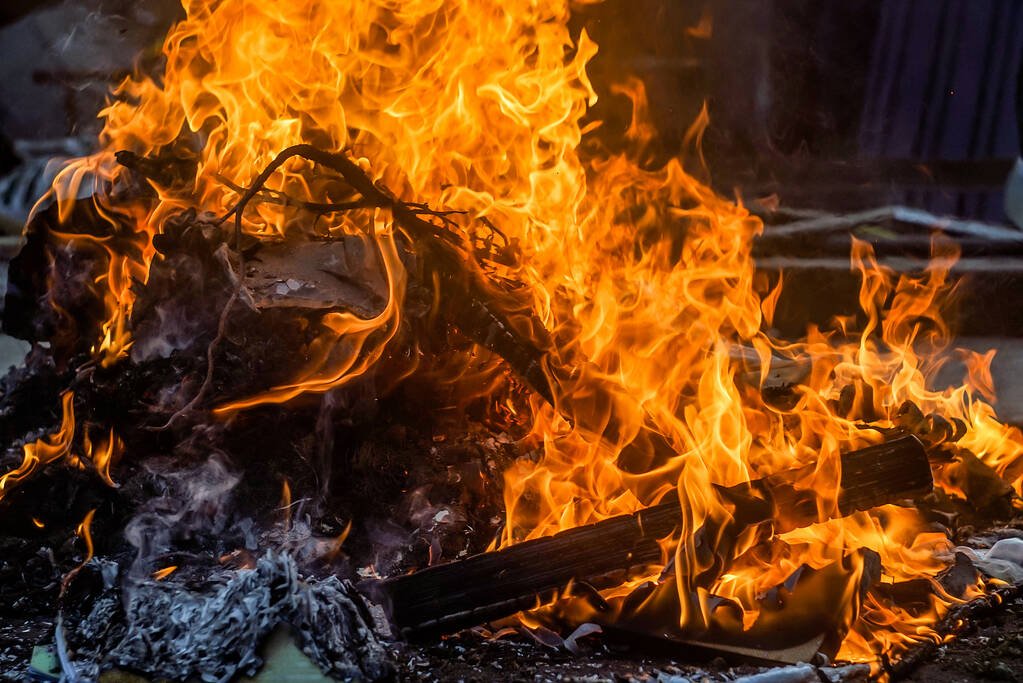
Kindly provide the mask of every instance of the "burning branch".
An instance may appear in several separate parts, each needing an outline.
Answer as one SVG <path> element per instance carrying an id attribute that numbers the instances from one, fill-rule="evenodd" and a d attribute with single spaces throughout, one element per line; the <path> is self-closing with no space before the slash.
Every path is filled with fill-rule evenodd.
<path id="1" fill-rule="evenodd" d="M 681 522 L 678 497 L 671 496 L 658 505 L 640 511 L 480 555 L 383 581 L 378 589 L 386 599 L 394 625 L 405 636 L 426 636 L 448 633 L 544 604 L 571 583 L 599 583 L 604 576 L 621 574 L 663 561 L 662 541 L 676 534 Z M 838 504 L 830 517 L 840 517 L 931 491 L 932 481 L 926 451 L 916 437 L 909 436 L 844 454 Z M 773 535 L 819 522 L 816 493 L 798 488 L 797 484 L 808 472 L 798 468 L 743 485 L 719 489 L 719 494 L 734 511 L 728 529 L 705 529 L 695 538 L 678 541 L 701 546 L 697 552 L 727 554 L 727 547 L 699 541 L 701 535 L 708 538 L 738 539 L 749 528 L 763 541 Z M 723 573 L 732 557 L 720 557 L 714 564 Z M 698 584 L 709 587 L 718 575 L 702 577 Z"/>

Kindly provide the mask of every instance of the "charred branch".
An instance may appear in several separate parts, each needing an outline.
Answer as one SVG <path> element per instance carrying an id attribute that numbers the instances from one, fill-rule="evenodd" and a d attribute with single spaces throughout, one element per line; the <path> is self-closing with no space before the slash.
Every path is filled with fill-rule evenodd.
<path id="1" fill-rule="evenodd" d="M 519 332 L 502 306 L 495 303 L 510 297 L 481 272 L 468 251 L 461 246 L 453 233 L 426 220 L 423 216 L 435 216 L 446 224 L 450 213 L 433 211 L 421 204 L 410 204 L 397 199 L 390 191 L 375 182 L 345 153 L 328 152 L 309 145 L 297 145 L 281 151 L 244 192 L 236 205 L 223 219 L 233 218 L 240 227 L 240 217 L 247 204 L 261 192 L 268 179 L 290 158 L 300 157 L 334 170 L 363 198 L 354 204 L 388 209 L 401 228 L 411 237 L 427 271 L 422 279 L 437 282 L 439 298 L 451 319 L 468 336 L 505 359 L 516 373 L 550 403 L 554 404 L 554 394 L 544 367 L 546 352 Z M 534 332 L 544 328 L 537 320 L 530 325 Z"/>
<path id="2" fill-rule="evenodd" d="M 980 620 L 1003 611 L 1005 606 L 1023 596 L 1023 585 L 1007 585 L 993 589 L 983 596 L 953 607 L 937 625 L 935 630 L 940 640 L 923 644 L 894 663 L 886 655 L 883 659 L 886 671 L 892 681 L 904 680 L 911 676 L 913 672 L 926 662 L 932 660 L 940 649 L 950 638 L 970 632 Z"/>

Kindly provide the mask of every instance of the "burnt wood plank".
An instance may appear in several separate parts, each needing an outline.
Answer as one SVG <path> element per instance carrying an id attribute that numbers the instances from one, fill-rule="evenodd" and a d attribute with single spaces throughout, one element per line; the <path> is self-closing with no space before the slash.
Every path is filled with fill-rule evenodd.
<path id="1" fill-rule="evenodd" d="M 661 550 L 657 542 L 677 530 L 681 517 L 677 497 L 652 507 L 563 532 L 380 582 L 373 588 L 388 609 L 395 629 L 405 637 L 430 637 L 507 616 L 547 600 L 573 581 L 591 582 L 660 561 Z M 925 448 L 915 437 L 906 436 L 842 455 L 841 491 L 834 517 L 897 502 L 931 489 L 932 478 Z M 766 534 L 805 526 L 819 520 L 814 493 L 793 486 L 808 472 L 803 467 L 743 485 L 719 489 L 720 496 L 735 505 L 738 526 L 766 525 Z"/>

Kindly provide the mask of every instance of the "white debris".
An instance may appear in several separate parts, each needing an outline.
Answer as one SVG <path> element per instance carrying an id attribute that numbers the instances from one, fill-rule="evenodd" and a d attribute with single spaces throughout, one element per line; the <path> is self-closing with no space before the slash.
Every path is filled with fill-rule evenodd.
<path id="1" fill-rule="evenodd" d="M 661 671 L 657 671 L 657 683 L 692 683 L 690 678 Z"/>
<path id="2" fill-rule="evenodd" d="M 821 677 L 830 683 L 867 683 L 870 679 L 870 666 L 865 664 L 853 664 L 839 667 L 822 667 L 818 669 Z"/>
<path id="3" fill-rule="evenodd" d="M 997 541 L 988 552 L 987 559 L 992 560 L 1004 560 L 1012 562 L 1019 566 L 1023 567 L 1023 539 L 1017 538 L 1008 538 Z"/>
<path id="4" fill-rule="evenodd" d="M 433 516 L 433 521 L 438 524 L 442 524 L 450 520 L 452 516 L 450 510 L 443 508 Z"/>
<path id="5" fill-rule="evenodd" d="M 802 663 L 795 665 L 771 670 L 737 679 L 735 683 L 820 683 L 820 679 L 817 673 L 817 669 L 809 664 Z"/>
<path id="6" fill-rule="evenodd" d="M 997 541 L 989 550 L 982 550 L 963 547 L 957 547 L 956 551 L 961 552 L 968 556 L 975 566 L 986 575 L 1014 584 L 1023 583 L 1023 539 L 1015 538 L 1008 538 Z"/>
<path id="7" fill-rule="evenodd" d="M 303 652 L 327 674 L 341 680 L 380 680 L 394 678 L 388 651 L 366 619 L 365 603 L 352 584 L 331 576 L 321 580 L 302 578 L 291 555 L 271 551 L 259 558 L 253 568 L 237 570 L 218 568 L 203 591 L 196 590 L 185 582 L 128 581 L 97 596 L 84 619 L 74 624 L 77 664 L 88 666 L 86 670 L 97 674 L 99 668 L 118 667 L 143 672 L 155 679 L 218 681 L 232 680 L 240 674 L 251 676 L 263 665 L 260 644 L 283 623 L 294 631 Z"/>
<path id="8" fill-rule="evenodd" d="M 602 633 L 602 629 L 599 625 L 592 623 L 584 623 L 575 629 L 564 641 L 563 645 L 568 651 L 576 655 L 582 654 L 582 651 L 578 644 L 579 640 L 589 635 L 597 633 Z"/>

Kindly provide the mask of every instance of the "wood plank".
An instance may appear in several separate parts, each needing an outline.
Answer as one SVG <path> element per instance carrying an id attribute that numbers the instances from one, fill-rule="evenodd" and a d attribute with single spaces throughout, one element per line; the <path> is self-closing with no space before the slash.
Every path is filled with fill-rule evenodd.
<path id="1" fill-rule="evenodd" d="M 370 588 L 387 608 L 396 631 L 409 639 L 447 633 L 512 614 L 548 600 L 572 581 L 590 582 L 656 563 L 662 558 L 658 541 L 677 530 L 681 517 L 678 498 L 639 511 L 479 555 L 386 580 Z M 906 436 L 881 444 L 843 454 L 838 515 L 843 515 L 902 500 L 931 488 L 932 480 L 926 452 L 917 438 Z M 815 493 L 796 489 L 792 484 L 807 475 L 806 467 L 782 473 L 744 485 L 718 489 L 720 495 L 735 507 L 733 536 L 743 528 L 763 525 L 765 536 L 818 522 Z"/>

